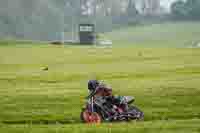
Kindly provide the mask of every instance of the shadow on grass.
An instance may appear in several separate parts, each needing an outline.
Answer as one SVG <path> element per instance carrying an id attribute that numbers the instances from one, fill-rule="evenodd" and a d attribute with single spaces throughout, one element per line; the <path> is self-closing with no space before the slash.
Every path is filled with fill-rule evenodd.
<path id="1" fill-rule="evenodd" d="M 77 124 L 82 124 L 83 122 L 79 119 L 64 119 L 62 120 L 20 120 L 12 121 L 14 120 L 9 120 L 5 121 L 7 120 L 1 122 L 2 124 L 13 125 L 29 124 L 30 125 L 61 125 L 68 124 L 66 125 Z M 182 117 L 175 117 L 177 118 L 173 117 L 158 118 L 152 117 L 153 118 L 148 117 L 146 118 L 142 121 L 137 121 L 139 122 L 158 121 L 163 121 L 180 120 L 185 120 L 196 119 L 200 119 L 200 115 L 195 115 L 197 116 L 192 115 L 194 116 Z M 118 121 L 117 123 L 119 123 Z"/>
<path id="2" fill-rule="evenodd" d="M 53 124 L 51 125 L 62 124 L 79 124 L 83 123 L 79 120 L 68 120 L 64 119 L 66 120 L 62 119 L 64 120 L 18 120 L 14 121 L 10 120 L 6 121 L 2 121 L 1 123 L 10 125 L 25 124 L 42 125 L 49 125 Z"/>

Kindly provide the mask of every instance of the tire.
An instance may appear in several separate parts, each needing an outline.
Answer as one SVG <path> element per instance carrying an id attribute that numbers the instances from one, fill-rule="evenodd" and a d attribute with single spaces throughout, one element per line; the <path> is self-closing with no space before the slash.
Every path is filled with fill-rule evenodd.
<path id="1" fill-rule="evenodd" d="M 144 114 L 141 110 L 134 106 L 129 106 L 128 112 L 130 112 L 134 114 L 135 115 L 135 119 L 140 121 L 144 120 Z"/>
<path id="2" fill-rule="evenodd" d="M 101 123 L 102 121 L 102 119 L 100 115 L 96 112 L 90 112 L 86 109 L 81 112 L 81 117 L 80 115 L 82 122 L 87 123 Z"/>

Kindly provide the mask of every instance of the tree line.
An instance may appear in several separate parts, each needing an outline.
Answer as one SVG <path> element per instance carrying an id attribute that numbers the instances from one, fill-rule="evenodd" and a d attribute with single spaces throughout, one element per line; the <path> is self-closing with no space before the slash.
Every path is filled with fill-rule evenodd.
<path id="1" fill-rule="evenodd" d="M 96 30 L 99 32 L 105 32 L 110 31 L 114 28 L 117 28 L 128 25 L 135 25 L 148 22 L 149 21 L 160 21 L 160 18 L 165 18 L 166 13 L 168 14 L 166 19 L 172 19 L 166 11 L 160 4 L 161 0 L 57 0 L 59 1 L 53 0 L 2 0 L 0 3 L 0 37 L 12 37 L 21 39 L 34 40 L 60 40 L 62 35 L 60 33 L 65 32 L 68 37 L 72 31 L 72 30 L 77 31 L 77 25 L 80 23 L 92 23 L 96 24 Z M 181 0 L 178 0 L 172 4 L 171 9 L 171 15 L 173 19 L 199 19 L 200 4 L 199 0 L 189 0 L 185 1 Z"/>
<path id="2" fill-rule="evenodd" d="M 172 12 L 173 16 L 174 19 L 189 20 L 200 20 L 200 0 L 189 0 L 185 1 L 179 0 L 175 2 L 174 2 L 171 7 Z"/>

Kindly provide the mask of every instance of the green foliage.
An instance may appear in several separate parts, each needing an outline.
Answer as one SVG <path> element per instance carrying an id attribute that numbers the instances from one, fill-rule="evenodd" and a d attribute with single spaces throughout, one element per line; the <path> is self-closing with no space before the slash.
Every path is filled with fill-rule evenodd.
<path id="1" fill-rule="evenodd" d="M 200 1 L 198 0 L 188 0 L 185 2 L 180 0 L 178 1 L 173 3 L 171 7 L 172 13 L 174 14 L 175 18 L 180 19 L 184 19 L 199 20 L 200 18 L 200 14 L 199 16 L 200 10 Z"/>
<path id="2" fill-rule="evenodd" d="M 185 2 L 181 1 L 178 1 L 174 3 L 171 7 L 171 9 L 173 13 L 176 17 L 186 17 L 188 15 L 188 11 L 186 7 L 185 6 Z"/>

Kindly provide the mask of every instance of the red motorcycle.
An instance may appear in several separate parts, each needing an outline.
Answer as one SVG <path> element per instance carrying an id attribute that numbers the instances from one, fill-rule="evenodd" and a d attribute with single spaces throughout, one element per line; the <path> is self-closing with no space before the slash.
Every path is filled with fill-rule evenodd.
<path id="1" fill-rule="evenodd" d="M 86 123 L 99 123 L 103 122 L 122 121 L 139 120 L 143 120 L 144 118 L 144 113 L 134 105 L 130 105 L 134 102 L 134 98 L 130 96 L 121 96 L 115 97 L 109 94 L 109 92 L 106 93 L 108 94 L 102 94 L 102 90 L 101 92 L 97 90 L 95 91 L 87 97 L 87 102 L 85 107 L 83 108 L 80 116 L 82 121 Z"/>

